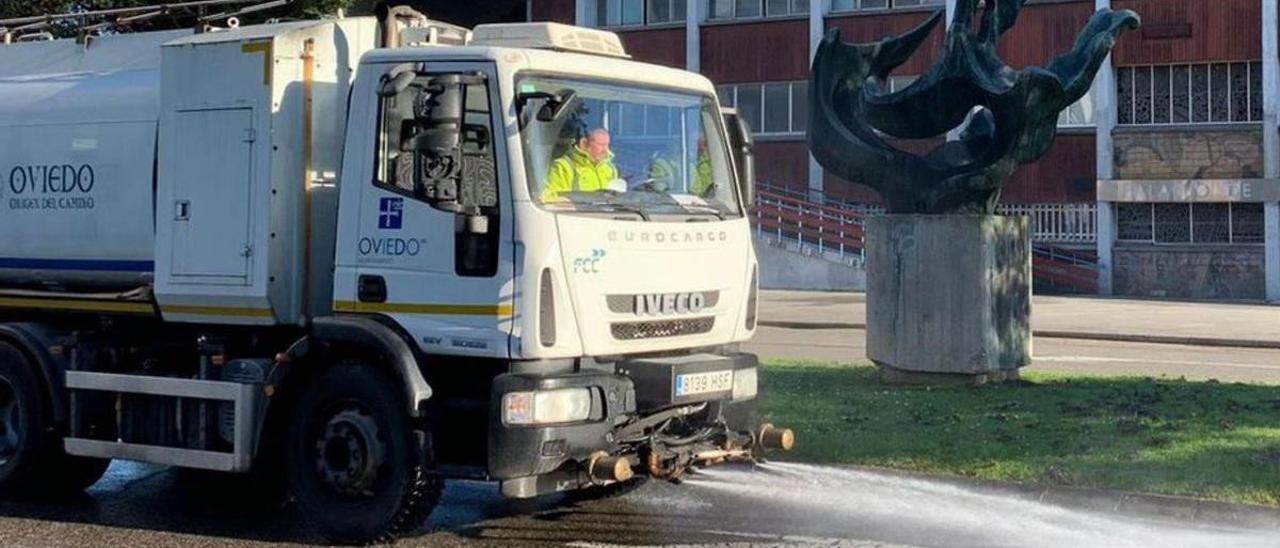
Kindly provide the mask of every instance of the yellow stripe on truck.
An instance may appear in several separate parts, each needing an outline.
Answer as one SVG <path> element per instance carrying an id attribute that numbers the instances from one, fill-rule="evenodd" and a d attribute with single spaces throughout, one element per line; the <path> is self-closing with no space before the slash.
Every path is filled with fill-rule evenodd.
<path id="1" fill-rule="evenodd" d="M 206 316 L 239 317 L 271 318 L 275 316 L 271 309 L 255 308 L 220 307 L 184 305 L 166 305 L 161 307 L 162 313 L 173 315 L 197 315 Z"/>
<path id="2" fill-rule="evenodd" d="M 400 303 L 368 303 L 349 301 L 336 301 L 334 305 L 335 311 L 355 313 L 419 314 L 426 315 L 484 316 L 509 317 L 513 315 L 513 306 L 509 304 L 491 305 L 463 304 L 422 304 Z"/>
<path id="3" fill-rule="evenodd" d="M 140 314 L 154 314 L 154 307 L 148 303 L 87 300 L 48 298 L 18 298 L 2 297 L 0 301 L 0 308 L 13 308 L 64 311 L 117 313 Z"/>
<path id="4" fill-rule="evenodd" d="M 267 41 L 251 42 L 242 44 L 241 49 L 243 53 L 248 54 L 259 53 L 263 54 L 263 84 L 270 87 L 272 80 L 272 68 L 274 62 L 273 55 L 273 44 L 269 39 Z"/>

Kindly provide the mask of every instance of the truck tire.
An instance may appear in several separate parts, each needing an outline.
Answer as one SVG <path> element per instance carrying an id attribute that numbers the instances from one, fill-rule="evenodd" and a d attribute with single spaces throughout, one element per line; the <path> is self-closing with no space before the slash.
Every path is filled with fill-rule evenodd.
<path id="1" fill-rule="evenodd" d="M 34 366 L 21 351 L 8 343 L 0 342 L 0 496 L 6 497 L 38 495 L 43 497 L 60 496 L 81 492 L 101 478 L 110 462 L 106 459 L 96 459 L 68 456 L 61 448 L 62 441 L 52 422 L 42 380 L 34 370 Z"/>
<path id="2" fill-rule="evenodd" d="M 437 504 L 442 492 L 442 482 L 426 474 L 430 457 L 422 432 L 405 412 L 405 391 L 384 370 L 359 362 L 345 362 L 332 367 L 308 386 L 293 410 L 286 453 L 290 489 L 303 521 L 331 542 L 351 544 L 386 542 L 420 527 Z"/>

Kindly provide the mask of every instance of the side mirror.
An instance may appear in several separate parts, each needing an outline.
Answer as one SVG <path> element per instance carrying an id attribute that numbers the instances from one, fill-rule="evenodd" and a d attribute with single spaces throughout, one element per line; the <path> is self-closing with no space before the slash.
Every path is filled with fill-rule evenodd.
<path id="1" fill-rule="evenodd" d="M 556 93 L 553 100 L 548 101 L 539 111 L 537 115 L 538 120 L 544 122 L 551 122 L 560 120 L 566 113 L 573 112 L 579 109 L 582 103 L 582 99 L 578 95 L 576 91 L 572 89 L 565 89 Z"/>
<path id="2" fill-rule="evenodd" d="M 736 176 L 739 190 L 744 206 L 750 208 L 755 204 L 755 171 L 752 134 L 749 125 L 734 108 L 722 108 L 721 113 L 727 130 L 730 150 L 736 170 Z"/>
<path id="3" fill-rule="evenodd" d="M 442 210 L 460 213 L 477 205 L 461 203 L 464 167 L 463 142 L 468 135 L 483 138 L 487 147 L 489 138 L 486 131 L 482 136 L 475 126 L 464 124 L 466 86 L 484 84 L 484 75 L 455 73 L 436 76 L 429 81 L 415 101 L 414 108 L 415 123 L 420 128 L 411 145 L 415 155 L 414 184 L 415 196 Z M 390 87 L 399 79 L 399 74 L 388 81 L 384 88 Z"/>
<path id="4" fill-rule="evenodd" d="M 564 89 L 555 93 L 541 92 L 528 92 L 520 93 L 516 99 L 517 113 L 522 121 L 526 119 L 523 115 L 530 101 L 540 99 L 545 101 L 536 114 L 536 120 L 543 122 L 553 122 L 559 120 L 567 113 L 577 111 L 583 102 L 574 89 Z"/>

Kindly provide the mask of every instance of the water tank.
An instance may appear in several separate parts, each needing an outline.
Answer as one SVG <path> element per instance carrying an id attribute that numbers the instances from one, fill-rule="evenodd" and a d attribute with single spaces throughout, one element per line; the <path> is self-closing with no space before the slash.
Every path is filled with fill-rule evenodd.
<path id="1" fill-rule="evenodd" d="M 0 45 L 0 288 L 25 287 L 100 290 L 132 289 L 149 283 L 154 271 L 154 198 L 157 124 L 159 117 L 161 44 L 189 34 L 188 30 L 99 37 L 86 45 L 67 40 Z"/>

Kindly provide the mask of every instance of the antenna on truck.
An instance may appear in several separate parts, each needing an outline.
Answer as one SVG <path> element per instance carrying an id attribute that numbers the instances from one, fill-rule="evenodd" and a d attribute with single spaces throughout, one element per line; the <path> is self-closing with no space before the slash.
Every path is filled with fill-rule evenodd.
<path id="1" fill-rule="evenodd" d="M 0 42 L 7 44 L 23 40 L 27 32 L 45 39 L 51 39 L 48 29 L 60 24 L 71 26 L 76 30 L 79 41 L 84 42 L 92 33 L 113 27 L 119 27 L 157 17 L 175 14 L 195 15 L 196 21 L 196 32 L 204 32 L 211 29 L 210 24 L 215 21 L 225 21 L 232 27 L 238 26 L 240 16 L 292 4 L 293 0 L 195 0 L 197 1 L 176 2 L 144 6 L 0 19 Z M 226 9 L 227 11 L 209 14 L 211 8 Z"/>

